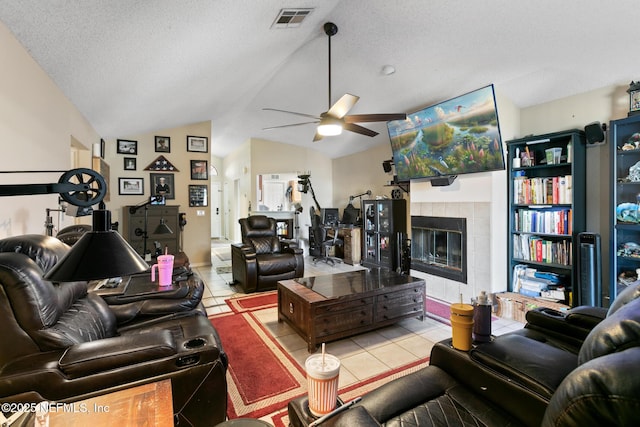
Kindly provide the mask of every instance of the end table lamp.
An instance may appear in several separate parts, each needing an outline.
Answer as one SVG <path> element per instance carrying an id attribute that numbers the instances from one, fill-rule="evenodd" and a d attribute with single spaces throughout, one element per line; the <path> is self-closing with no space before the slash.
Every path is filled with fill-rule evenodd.
<path id="1" fill-rule="evenodd" d="M 111 229 L 111 214 L 102 201 L 106 193 L 106 183 L 103 177 L 93 170 L 81 168 L 68 171 L 63 174 L 57 184 L 32 184 L 0 185 L 0 196 L 51 194 L 59 193 L 62 199 L 75 206 L 87 207 L 98 204 L 100 208 L 93 211 L 93 225 L 92 230 L 84 234 L 44 277 L 47 280 L 55 282 L 69 282 L 102 279 L 129 275 L 146 271 L 150 268 L 119 233 Z M 23 173 L 56 172 L 54 171 L 19 171 Z"/>

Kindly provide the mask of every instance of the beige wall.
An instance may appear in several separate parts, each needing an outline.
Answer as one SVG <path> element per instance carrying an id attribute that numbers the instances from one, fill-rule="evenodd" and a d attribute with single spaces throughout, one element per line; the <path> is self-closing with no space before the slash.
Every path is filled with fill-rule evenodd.
<path id="1" fill-rule="evenodd" d="M 207 137 L 210 144 L 211 138 L 211 122 L 207 121 L 170 129 L 159 130 L 155 132 L 139 135 L 121 136 L 120 139 L 134 140 L 138 142 L 137 155 L 117 154 L 117 139 L 107 140 L 105 160 L 110 166 L 110 200 L 107 205 L 112 211 L 112 220 L 123 223 L 123 206 L 137 205 L 149 199 L 151 195 L 151 173 L 167 173 L 143 170 L 157 158 L 162 155 L 178 169 L 174 174 L 175 200 L 167 199 L 167 205 L 180 205 L 179 211 L 186 213 L 187 224 L 183 232 L 183 251 L 188 255 L 192 265 L 210 265 L 210 237 L 211 233 L 210 206 L 204 207 L 189 207 L 188 185 L 206 185 L 210 191 L 209 181 L 190 180 L 190 160 L 203 160 L 212 161 L 209 153 L 187 152 L 186 139 L 187 135 Z M 119 195 L 119 186 L 118 179 L 123 177 L 132 178 L 144 178 L 144 195 Z M 170 137 L 170 153 L 155 152 L 155 135 Z M 136 157 L 136 171 L 124 170 L 124 157 Z M 204 212 L 200 217 L 198 211 Z"/>
<path id="2" fill-rule="evenodd" d="M 88 151 L 92 144 L 100 139 L 93 128 L 17 41 L 4 25 L 0 23 L 0 139 L 0 171 L 7 171 L 66 171 L 73 165 L 70 150 L 72 143 L 85 152 L 85 156 L 78 156 L 83 163 L 89 161 Z M 0 198 L 0 237 L 31 233 L 44 234 L 45 209 L 58 209 L 58 194 L 50 195 L 8 197 Z M 40 173 L 0 174 L 1 184 L 19 183 L 56 183 L 62 172 Z M 60 222 L 61 226 L 71 224 L 73 220 L 67 217 Z M 82 164 L 79 166 L 90 167 L 90 163 Z"/>

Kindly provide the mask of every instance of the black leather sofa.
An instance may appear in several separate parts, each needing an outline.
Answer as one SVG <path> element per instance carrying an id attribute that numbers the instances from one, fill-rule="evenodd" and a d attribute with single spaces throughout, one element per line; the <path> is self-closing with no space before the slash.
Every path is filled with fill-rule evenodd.
<path id="1" fill-rule="evenodd" d="M 469 353 L 452 349 L 449 339 L 436 344 L 432 351 L 429 367 L 395 380 L 363 396 L 362 401 L 326 422 L 325 426 L 443 426 L 466 425 L 508 426 L 640 426 L 640 376 L 636 373 L 640 362 L 640 299 L 623 294 L 620 304 L 595 323 L 583 340 L 577 353 L 563 344 L 558 331 L 546 337 L 542 329 L 535 330 L 527 325 L 526 329 L 496 337 L 492 342 L 476 345 Z M 291 401 L 288 408 L 292 427 L 308 425 L 312 418 L 308 412 L 306 397 Z M 555 319 L 563 323 L 567 319 Z"/>
<path id="2" fill-rule="evenodd" d="M 55 284 L 43 279 L 44 275 L 70 248 L 55 237 L 28 235 L 0 240 L 0 391 L 0 402 L 21 403 L 35 403 L 43 401 L 69 403 L 140 385 L 167 379 L 171 381 L 175 425 L 212 426 L 225 420 L 227 399 L 226 367 L 227 361 L 218 336 L 210 321 L 197 310 L 187 310 L 172 314 L 162 313 L 156 317 L 149 315 L 137 323 L 127 316 L 127 324 L 122 325 L 109 305 L 97 294 L 87 292 L 87 282 L 79 282 Z"/>
<path id="3" fill-rule="evenodd" d="M 302 249 L 291 247 L 285 242 L 280 241 L 277 235 L 275 219 L 262 215 L 254 215 L 247 218 L 240 218 L 239 222 L 241 227 L 242 243 L 231 244 L 232 268 L 233 283 L 242 288 L 243 292 L 249 293 L 276 289 L 278 281 L 304 276 L 304 257 Z"/>

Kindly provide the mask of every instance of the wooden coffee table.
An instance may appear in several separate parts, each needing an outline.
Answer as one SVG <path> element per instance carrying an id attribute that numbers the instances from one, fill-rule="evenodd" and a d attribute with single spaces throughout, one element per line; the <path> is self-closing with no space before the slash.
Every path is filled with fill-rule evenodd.
<path id="1" fill-rule="evenodd" d="M 321 276 L 278 281 L 278 322 L 285 321 L 308 343 L 308 351 L 313 353 L 319 343 L 333 341 L 372 330 L 395 323 L 406 318 L 417 317 L 423 320 L 425 312 L 425 284 L 424 280 L 383 269 L 371 269 Z"/>

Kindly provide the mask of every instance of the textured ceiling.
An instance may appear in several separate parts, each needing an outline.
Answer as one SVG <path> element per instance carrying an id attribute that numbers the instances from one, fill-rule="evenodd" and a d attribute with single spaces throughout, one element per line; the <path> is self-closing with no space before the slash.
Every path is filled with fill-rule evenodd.
<path id="1" fill-rule="evenodd" d="M 250 137 L 279 141 L 317 149 L 335 158 L 389 142 L 384 122 L 365 125 L 381 133 L 375 139 L 348 133 L 313 143 L 314 125 L 265 131 L 261 128 L 305 121 L 293 115 L 261 110 L 268 107 L 318 115 L 327 109 L 327 38 L 321 27 L 328 20 L 337 24 L 340 32 L 332 38 L 332 102 L 347 92 L 361 97 L 352 114 L 409 112 L 493 83 L 497 92 L 521 108 L 614 84 L 623 86 L 640 77 L 640 56 L 633 53 L 637 32 L 637 2 L 629 0 L 606 2 L 599 0 L 541 0 L 525 2 L 509 0 L 441 1 L 411 0 L 108 0 L 0 0 L 0 19 L 104 138 L 124 137 L 207 120 L 212 120 L 211 153 L 223 157 Z M 299 28 L 274 30 L 270 27 L 281 8 L 315 8 Z M 397 73 L 385 77 L 380 71 L 385 64 L 393 64 Z"/>

